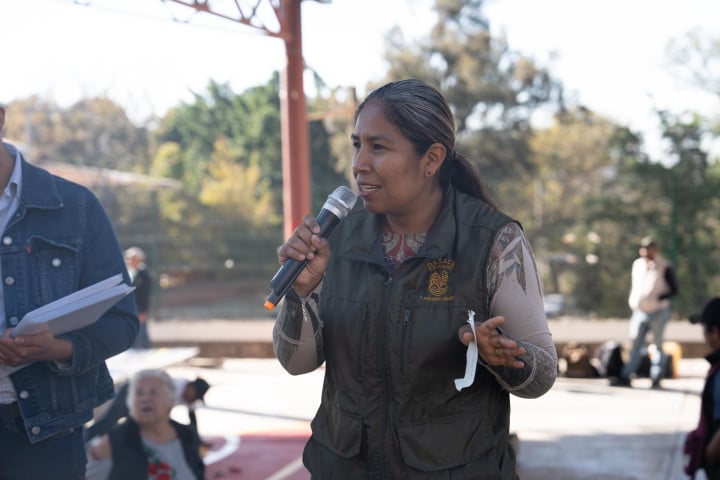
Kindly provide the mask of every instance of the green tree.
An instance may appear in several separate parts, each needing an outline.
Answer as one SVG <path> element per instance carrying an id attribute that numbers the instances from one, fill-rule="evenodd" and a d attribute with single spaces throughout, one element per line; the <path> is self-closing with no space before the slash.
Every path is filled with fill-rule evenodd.
<path id="1" fill-rule="evenodd" d="M 387 35 L 388 46 L 386 55 L 389 65 L 386 81 L 410 77 L 419 78 L 439 87 L 452 107 L 456 118 L 460 151 L 475 161 L 488 185 L 493 188 L 508 179 L 533 171 L 528 142 L 531 133 L 530 120 L 532 113 L 542 106 L 562 103 L 561 87 L 545 69 L 538 67 L 532 59 L 510 50 L 505 39 L 491 36 L 488 20 L 481 15 L 483 0 L 436 0 L 434 9 L 437 13 L 437 20 L 428 37 L 412 45 L 406 43 L 398 27 Z M 512 210 L 516 207 L 509 199 L 499 198 L 506 209 Z"/>
<path id="2" fill-rule="evenodd" d="M 686 311 L 696 309 L 710 297 L 718 293 L 711 279 L 720 277 L 720 252 L 716 241 L 720 233 L 720 218 L 717 213 L 720 206 L 720 183 L 717 176 L 718 169 L 711 170 L 707 152 L 701 144 L 707 132 L 699 115 L 673 115 L 667 112 L 658 112 L 663 126 L 663 136 L 670 141 L 670 152 L 677 162 L 666 169 L 660 195 L 669 200 L 670 210 L 665 224 L 669 227 L 662 232 L 669 241 L 668 246 L 682 282 L 680 296 Z"/>
<path id="3" fill-rule="evenodd" d="M 174 195 L 161 198 L 162 209 L 167 212 L 169 221 L 177 215 L 193 222 L 190 229 L 177 228 L 177 234 L 193 240 L 182 244 L 197 246 L 192 250 L 204 250 L 202 255 L 190 255 L 182 260 L 198 263 L 192 259 L 206 257 L 212 251 L 214 269 L 229 259 L 246 266 L 260 258 L 274 258 L 274 249 L 282 240 L 282 173 L 279 86 L 279 77 L 277 72 L 266 84 L 250 88 L 237 95 L 229 86 L 211 81 L 205 93 L 195 95 L 193 102 L 173 108 L 160 123 L 153 138 L 156 147 L 151 172 L 178 179 L 184 184 L 186 195 Z M 319 210 L 328 193 L 345 180 L 343 173 L 336 168 L 337 163 L 328 145 L 328 134 L 322 121 L 317 120 L 310 123 L 311 176 L 314 208 Z M 271 253 L 258 255 L 258 248 Z"/>
<path id="4" fill-rule="evenodd" d="M 571 307 L 581 312 L 605 312 L 613 310 L 612 305 L 624 304 L 624 300 L 618 301 L 617 280 L 625 275 L 624 266 L 616 254 L 621 229 L 616 220 L 595 215 L 597 202 L 605 198 L 608 187 L 616 179 L 618 172 L 617 157 L 612 155 L 612 145 L 618 125 L 583 108 L 576 108 L 556 116 L 554 126 L 536 131 L 530 142 L 535 173 L 508 187 L 505 192 L 522 199 L 523 208 L 518 212 L 527 233 L 532 239 L 538 262 L 546 275 L 544 283 L 546 293 L 563 293 L 570 301 Z M 625 292 L 620 290 L 620 296 L 625 297 Z"/>
<path id="5" fill-rule="evenodd" d="M 710 157 L 710 147 L 717 142 L 720 131 L 720 115 L 714 114 L 709 119 L 692 112 L 675 113 L 660 111 L 658 115 L 663 129 L 663 137 L 669 141 L 669 152 L 676 163 L 668 170 L 665 193 L 672 201 L 671 235 L 674 257 L 683 276 L 682 280 L 686 287 L 681 290 L 681 297 L 687 309 L 694 311 L 711 296 L 720 291 L 720 253 L 717 248 L 717 239 L 720 234 L 718 216 L 720 159 Z M 668 43 L 667 52 L 671 71 L 680 79 L 718 98 L 720 94 L 720 37 L 701 31 L 693 31 Z"/>
<path id="6" fill-rule="evenodd" d="M 263 179 L 261 170 L 257 161 L 246 164 L 234 160 L 232 153 L 228 149 L 227 141 L 217 140 L 209 167 L 208 176 L 202 181 L 203 185 L 199 199 L 202 203 L 218 210 L 218 214 L 230 218 L 234 216 L 239 216 L 244 218 L 254 225 L 259 226 L 268 225 L 268 219 L 276 215 L 274 211 L 272 193 L 266 187 L 268 181 Z M 274 219 L 271 223 L 277 223 L 278 219 Z"/>
<path id="7" fill-rule="evenodd" d="M 170 172 L 184 182 L 189 191 L 199 194 L 209 170 L 213 152 L 220 139 L 233 154 L 236 161 L 249 162 L 256 158 L 270 189 L 280 191 L 282 183 L 281 173 L 280 122 L 278 79 L 277 75 L 265 85 L 251 88 L 240 95 L 233 92 L 229 85 L 210 81 L 206 94 L 195 94 L 194 102 L 181 105 L 171 110 L 161 122 L 154 135 L 158 153 L 168 154 L 166 143 L 178 145 L 177 155 L 164 158 L 154 157 L 153 168 Z M 163 165 L 164 160 L 171 160 L 171 165 Z"/>
<path id="8" fill-rule="evenodd" d="M 669 166 L 650 159 L 640 151 L 642 139 L 625 128 L 617 128 L 610 143 L 610 152 L 617 161 L 617 174 L 603 186 L 603 194 L 587 200 L 586 207 L 589 221 L 609 226 L 606 231 L 614 231 L 610 245 L 616 248 L 610 252 L 615 256 L 615 261 L 604 284 L 611 299 L 600 311 L 607 314 L 619 314 L 627 310 L 625 303 L 630 282 L 629 272 L 632 259 L 637 256 L 637 246 L 640 238 L 649 234 L 657 239 L 664 253 L 675 265 L 680 291 L 674 308 L 682 316 L 696 311 L 718 287 L 720 260 L 716 239 L 718 234 L 718 168 L 708 164 L 707 152 L 701 147 L 701 137 L 705 132 L 698 117 L 673 116 L 667 112 L 660 112 L 664 137 L 668 139 L 675 162 Z"/>
<path id="9" fill-rule="evenodd" d="M 55 162 L 146 173 L 149 165 L 147 130 L 143 127 L 137 127 L 131 122 L 122 108 L 107 98 L 97 98 L 83 99 L 68 108 L 63 108 L 52 102 L 41 100 L 36 96 L 14 102 L 9 106 L 7 136 L 22 142 L 30 160 L 39 164 Z"/>
<path id="10" fill-rule="evenodd" d="M 281 228 L 280 124 L 277 75 L 266 84 L 251 88 L 238 95 L 227 85 L 211 81 L 203 94 L 196 93 L 192 102 L 175 107 L 162 119 L 153 134 L 154 153 L 151 172 L 166 175 L 183 182 L 183 192 L 168 192 L 158 198 L 168 242 L 175 247 L 164 252 L 167 268 L 177 274 L 190 270 L 197 277 L 217 279 L 236 276 L 238 267 L 246 275 L 268 263 L 275 267 L 275 262 L 258 262 L 259 258 L 273 259 Z"/>

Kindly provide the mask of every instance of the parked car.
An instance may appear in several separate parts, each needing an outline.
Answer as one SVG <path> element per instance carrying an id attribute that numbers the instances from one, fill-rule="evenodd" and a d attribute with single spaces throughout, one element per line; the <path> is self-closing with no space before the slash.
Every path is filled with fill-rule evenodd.
<path id="1" fill-rule="evenodd" d="M 565 309 L 565 300 L 563 294 L 553 293 L 555 294 L 546 294 L 544 297 L 544 307 L 545 313 L 548 318 L 555 317 L 559 316 L 563 314 Z"/>

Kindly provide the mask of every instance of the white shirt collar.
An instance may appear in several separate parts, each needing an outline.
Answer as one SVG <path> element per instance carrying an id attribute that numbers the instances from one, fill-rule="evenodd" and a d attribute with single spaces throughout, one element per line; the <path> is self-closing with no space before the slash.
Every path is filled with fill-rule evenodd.
<path id="1" fill-rule="evenodd" d="M 10 178 L 8 184 L 9 189 L 10 187 L 10 193 L 12 196 L 19 197 L 21 192 L 22 178 L 22 159 L 19 150 L 16 150 L 15 154 L 15 158 L 14 167 Z"/>

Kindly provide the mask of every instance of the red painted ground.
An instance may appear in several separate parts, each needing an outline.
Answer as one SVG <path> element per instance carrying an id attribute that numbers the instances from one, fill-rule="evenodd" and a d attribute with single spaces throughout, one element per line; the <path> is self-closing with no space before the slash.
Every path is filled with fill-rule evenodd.
<path id="1" fill-rule="evenodd" d="M 244 434 L 236 438 L 204 438 L 210 445 L 205 457 L 206 461 L 206 480 L 309 480 L 310 476 L 301 463 L 302 451 L 310 433 L 300 432 L 285 433 L 281 432 L 261 433 Z M 219 452 L 230 452 L 228 456 L 217 460 Z"/>

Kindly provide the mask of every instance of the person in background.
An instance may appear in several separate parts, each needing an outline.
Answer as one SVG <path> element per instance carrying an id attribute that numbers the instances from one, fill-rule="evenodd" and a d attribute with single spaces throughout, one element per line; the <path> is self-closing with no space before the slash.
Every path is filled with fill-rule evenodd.
<path id="1" fill-rule="evenodd" d="M 693 449 L 697 456 L 696 465 L 705 470 L 708 479 L 720 479 L 720 377 L 718 373 L 720 369 L 720 297 L 715 297 L 705 305 L 699 317 L 699 322 L 703 327 L 704 338 L 710 352 L 705 358 L 710 365 L 705 381 L 701 398 L 701 412 L 697 429 L 688 436 L 696 436 L 696 446 L 697 450 Z M 686 471 L 694 479 L 695 470 Z"/>
<path id="2" fill-rule="evenodd" d="M 94 408 L 112 397 L 114 388 L 105 360 L 129 348 L 137 336 L 138 324 L 135 306 L 131 296 L 124 297 L 91 325 L 55 337 L 50 331 L 12 338 L 12 330 L 25 313 L 111 276 L 122 273 L 126 283 L 130 283 L 123 261 L 123 256 L 109 218 L 96 197 L 87 188 L 56 176 L 27 162 L 16 146 L 2 141 L 0 152 L 0 267 L 3 281 L 0 290 L 0 367 L 28 365 L 6 376 L 0 376 L 0 477 L 4 480 L 46 480 L 50 471 L 54 480 L 83 480 L 86 464 L 82 426 L 92 418 Z M 4 129 L 6 110 L 0 105 L 0 134 Z"/>
<path id="3" fill-rule="evenodd" d="M 173 405 L 183 405 L 187 407 L 190 426 L 194 433 L 199 437 L 199 430 L 195 410 L 197 402 L 204 402 L 205 395 L 210 387 L 209 383 L 203 378 L 198 377 L 193 380 L 182 378 L 173 378 L 175 396 Z M 104 413 L 91 425 L 85 429 L 84 436 L 86 442 L 90 441 L 95 437 L 109 433 L 121 419 L 125 419 L 129 413 L 127 397 L 128 397 L 129 383 L 124 383 L 119 389 Z"/>
<path id="4" fill-rule="evenodd" d="M 651 356 L 650 376 L 652 380 L 652 388 L 661 388 L 661 380 L 665 373 L 665 355 L 662 348 L 666 326 L 671 317 L 671 299 L 679 291 L 672 266 L 668 260 L 661 256 L 658 244 L 651 237 L 645 237 L 640 241 L 639 256 L 632 264 L 631 277 L 631 289 L 628 302 L 632 312 L 630 320 L 630 334 L 632 345 L 628 360 L 624 365 L 620 375 L 610 379 L 610 385 L 632 387 L 632 377 L 638 371 L 646 345 L 647 334 L 652 331 L 653 341 L 655 349 Z"/>
<path id="5" fill-rule="evenodd" d="M 89 445 L 88 480 L 118 480 L 143 479 L 204 480 L 205 466 L 200 455 L 200 445 L 198 437 L 191 428 L 171 419 L 170 415 L 177 392 L 172 378 L 164 371 L 157 369 L 148 369 L 137 372 L 130 381 L 126 401 L 130 414 L 125 422 L 116 426 L 108 433 Z"/>
<path id="6" fill-rule="evenodd" d="M 146 256 L 144 251 L 138 247 L 130 247 L 125 252 L 125 260 L 134 288 L 134 296 L 137 308 L 140 325 L 140 330 L 132 348 L 139 349 L 148 349 L 152 347 L 148 329 L 148 324 L 151 312 L 150 311 L 152 284 L 151 278 L 146 266 Z"/>
<path id="7" fill-rule="evenodd" d="M 277 252 L 280 264 L 291 258 L 308 262 L 281 303 L 272 340 L 279 363 L 291 374 L 302 374 L 326 365 L 320 406 L 311 424 L 313 432 L 305 447 L 302 460 L 314 479 L 365 478 L 399 479 L 472 478 L 517 479 L 515 452 L 510 442 L 510 394 L 525 398 L 537 398 L 550 390 L 557 376 L 557 353 L 544 312 L 541 288 L 532 251 L 519 223 L 498 210 L 485 193 L 474 166 L 456 150 L 454 117 L 445 99 L 433 86 L 411 79 L 386 84 L 370 94 L 357 108 L 351 141 L 354 147 L 352 169 L 360 199 L 327 239 L 320 237 L 317 220 L 308 214 Z"/>

